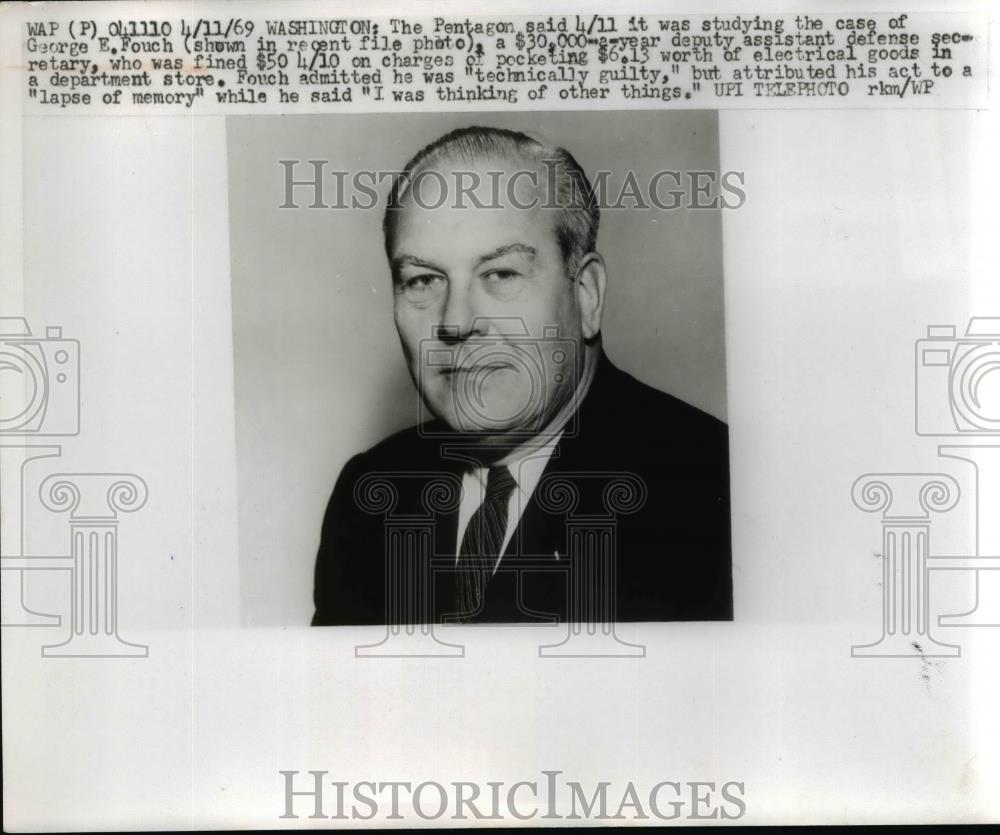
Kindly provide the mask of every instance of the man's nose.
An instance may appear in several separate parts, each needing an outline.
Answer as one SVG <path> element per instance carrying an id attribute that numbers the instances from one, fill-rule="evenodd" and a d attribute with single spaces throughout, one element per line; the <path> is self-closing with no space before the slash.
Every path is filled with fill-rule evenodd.
<path id="1" fill-rule="evenodd" d="M 442 312 L 439 330 L 439 334 L 442 340 L 448 342 L 464 341 L 477 331 L 483 330 L 485 322 L 476 315 L 475 305 L 468 288 L 452 282 L 449 286 Z"/>

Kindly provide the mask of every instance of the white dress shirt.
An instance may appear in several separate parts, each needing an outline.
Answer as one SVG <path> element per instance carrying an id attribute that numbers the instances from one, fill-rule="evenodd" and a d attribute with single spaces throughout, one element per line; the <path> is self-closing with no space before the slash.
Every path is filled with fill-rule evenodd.
<path id="1" fill-rule="evenodd" d="M 505 463 L 517 486 L 512 492 L 509 501 L 506 531 L 494 569 L 494 573 L 499 565 L 503 555 L 520 521 L 522 515 L 562 435 L 561 430 L 543 446 L 529 449 L 521 458 Z M 456 565 L 460 556 L 461 545 L 465 531 L 473 515 L 484 501 L 489 467 L 477 467 L 463 474 L 462 494 L 458 514 L 458 526 L 456 546 Z"/>

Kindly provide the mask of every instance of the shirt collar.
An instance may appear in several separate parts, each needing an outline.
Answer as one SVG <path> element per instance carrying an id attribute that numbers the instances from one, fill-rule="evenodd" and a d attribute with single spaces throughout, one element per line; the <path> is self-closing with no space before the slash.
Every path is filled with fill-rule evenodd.
<path id="1" fill-rule="evenodd" d="M 562 436 L 562 431 L 550 437 L 542 446 L 533 446 L 522 451 L 519 457 L 513 460 L 505 459 L 505 463 L 492 466 L 506 466 L 515 481 L 523 501 L 531 497 Z M 478 481 L 482 490 L 485 491 L 490 466 L 475 467 L 471 472 Z"/>
<path id="2" fill-rule="evenodd" d="M 524 499 L 530 498 L 556 448 L 562 435 L 561 431 L 549 439 L 543 446 L 531 448 L 522 456 L 506 465 L 517 483 L 520 493 Z"/>

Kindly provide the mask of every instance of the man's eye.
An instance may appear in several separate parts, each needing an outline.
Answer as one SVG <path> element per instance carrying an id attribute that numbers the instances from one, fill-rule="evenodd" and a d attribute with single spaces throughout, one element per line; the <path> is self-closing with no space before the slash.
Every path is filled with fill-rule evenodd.
<path id="1" fill-rule="evenodd" d="M 521 277 L 519 272 L 512 270 L 493 270 L 484 274 L 484 278 L 488 280 L 501 281 L 507 281 Z"/>
<path id="2" fill-rule="evenodd" d="M 407 278 L 402 280 L 402 289 L 408 293 L 420 293 L 432 290 L 437 286 L 437 282 L 443 281 L 441 276 L 430 274 L 422 274 Z"/>

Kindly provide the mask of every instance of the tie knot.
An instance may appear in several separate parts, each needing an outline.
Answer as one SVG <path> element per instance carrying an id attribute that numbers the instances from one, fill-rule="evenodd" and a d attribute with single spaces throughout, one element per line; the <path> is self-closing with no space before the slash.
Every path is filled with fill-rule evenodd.
<path id="1" fill-rule="evenodd" d="M 516 482 L 506 466 L 497 466 L 489 468 L 486 487 L 486 500 L 496 500 L 507 499 L 516 486 Z"/>

